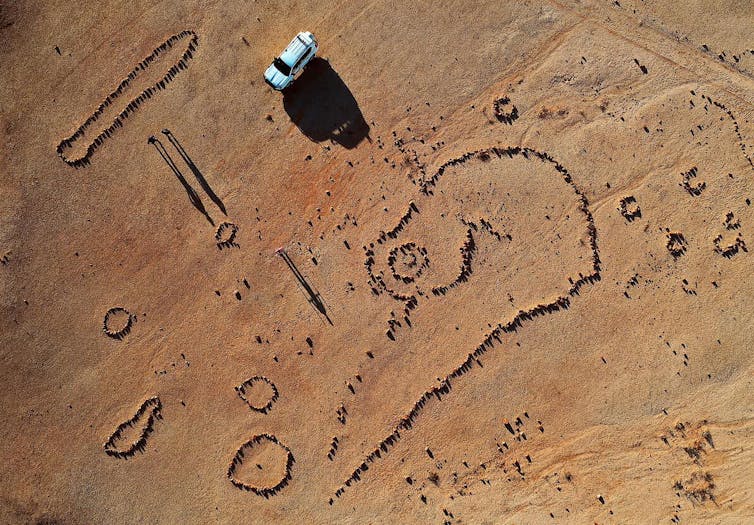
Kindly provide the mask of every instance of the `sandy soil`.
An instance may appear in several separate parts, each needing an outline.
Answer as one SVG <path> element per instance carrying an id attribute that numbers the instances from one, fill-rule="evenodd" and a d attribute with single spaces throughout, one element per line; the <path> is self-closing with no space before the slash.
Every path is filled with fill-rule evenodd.
<path id="1" fill-rule="evenodd" d="M 560 0 L 517 2 L 226 2 L 7 2 L 0 7 L 0 121 L 3 141 L 0 198 L 0 523 L 742 523 L 754 521 L 753 267 L 754 231 L 754 13 L 749 2 Z M 260 77 L 270 61 L 299 29 L 317 35 L 321 53 L 289 90 L 274 93 Z"/>

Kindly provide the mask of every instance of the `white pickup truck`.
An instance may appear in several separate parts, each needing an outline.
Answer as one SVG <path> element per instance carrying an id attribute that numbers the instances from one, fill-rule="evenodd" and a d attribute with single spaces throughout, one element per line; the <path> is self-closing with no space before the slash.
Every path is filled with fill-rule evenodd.
<path id="1" fill-rule="evenodd" d="M 300 32 L 289 44 L 281 54 L 273 62 L 267 69 L 264 74 L 265 82 L 274 89 L 279 91 L 284 89 L 290 85 L 293 81 L 295 76 L 306 66 L 315 55 L 318 49 L 317 41 L 311 32 Z"/>

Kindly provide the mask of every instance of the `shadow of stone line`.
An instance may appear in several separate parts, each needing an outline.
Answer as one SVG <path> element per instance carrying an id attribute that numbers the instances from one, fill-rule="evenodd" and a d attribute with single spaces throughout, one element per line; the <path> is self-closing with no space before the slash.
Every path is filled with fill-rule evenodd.
<path id="1" fill-rule="evenodd" d="M 308 297 L 308 301 L 327 321 L 330 325 L 334 325 L 328 314 L 320 295 L 314 290 L 292 260 L 282 248 L 276 251 L 276 252 L 286 263 L 296 279 Z"/>
<path id="2" fill-rule="evenodd" d="M 171 157 L 157 137 L 149 136 L 148 143 L 153 145 L 158 152 L 180 182 L 184 188 L 192 205 L 214 226 L 214 222 L 207 212 L 200 197 L 197 193 L 186 180 Z"/>
<path id="3" fill-rule="evenodd" d="M 198 36 L 194 31 L 186 30 L 170 37 L 134 68 L 112 93 L 110 93 L 89 118 L 69 137 L 62 140 L 55 149 L 57 154 L 67 165 L 77 168 L 89 165 L 91 157 L 98 148 L 120 128 L 124 126 L 124 121 L 132 114 L 147 100 L 165 88 L 177 76 L 180 71 L 187 69 L 188 65 L 198 47 Z M 115 118 L 112 124 L 97 135 L 89 145 L 86 152 L 82 157 L 75 159 L 70 159 L 64 154 L 76 141 L 84 137 L 87 129 L 96 122 L 108 107 L 112 105 L 137 77 L 141 71 L 146 70 L 159 55 L 173 47 L 178 41 L 190 37 L 186 50 L 176 64 L 170 67 L 166 74 L 156 83 L 142 91 L 138 96 L 131 100 Z"/>
<path id="4" fill-rule="evenodd" d="M 220 198 L 215 193 L 201 172 L 182 146 L 169 129 L 163 129 L 162 132 L 176 149 L 184 161 L 189 167 L 202 188 L 223 214 L 227 216 L 227 212 L 224 204 Z"/>

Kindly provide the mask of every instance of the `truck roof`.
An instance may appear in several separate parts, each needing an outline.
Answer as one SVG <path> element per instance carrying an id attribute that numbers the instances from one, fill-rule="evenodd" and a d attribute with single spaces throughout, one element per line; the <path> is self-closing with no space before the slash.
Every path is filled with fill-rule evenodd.
<path id="1" fill-rule="evenodd" d="M 288 65 L 292 67 L 296 62 L 305 52 L 309 46 L 313 42 L 313 38 L 310 33 L 301 32 L 294 38 L 280 55 L 280 59 Z"/>

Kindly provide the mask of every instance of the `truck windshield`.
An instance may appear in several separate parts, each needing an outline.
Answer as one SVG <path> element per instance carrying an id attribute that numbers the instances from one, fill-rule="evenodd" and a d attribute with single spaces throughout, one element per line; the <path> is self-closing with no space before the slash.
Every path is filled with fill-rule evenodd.
<path id="1" fill-rule="evenodd" d="M 287 76 L 290 74 L 291 70 L 290 66 L 289 66 L 278 57 L 279 58 L 275 58 L 273 63 L 276 68 L 283 74 Z"/>

